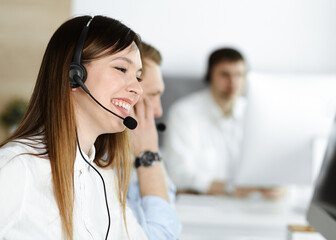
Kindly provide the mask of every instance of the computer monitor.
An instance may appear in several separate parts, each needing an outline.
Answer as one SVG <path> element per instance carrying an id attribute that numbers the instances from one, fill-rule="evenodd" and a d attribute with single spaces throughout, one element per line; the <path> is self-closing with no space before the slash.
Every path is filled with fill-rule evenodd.
<path id="1" fill-rule="evenodd" d="M 336 184 L 336 119 L 330 135 L 326 152 L 325 153 L 324 160 L 321 168 L 320 173 L 316 182 L 314 195 L 309 208 L 307 215 L 307 219 L 309 223 L 327 239 L 336 239 L 336 190 L 335 192 Z"/>
<path id="2" fill-rule="evenodd" d="M 253 73 L 248 76 L 247 101 L 241 157 L 236 166 L 232 184 L 239 186 L 263 186 L 268 187 L 296 184 L 311 184 L 313 179 L 313 146 L 315 141 L 327 136 L 333 121 L 336 109 L 336 75 L 300 75 L 278 74 L 261 74 Z"/>

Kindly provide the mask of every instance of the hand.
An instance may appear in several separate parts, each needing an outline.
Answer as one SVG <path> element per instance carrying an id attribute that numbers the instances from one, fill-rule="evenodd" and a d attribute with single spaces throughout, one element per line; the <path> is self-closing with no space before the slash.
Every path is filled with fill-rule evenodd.
<path id="1" fill-rule="evenodd" d="M 243 198 L 248 197 L 251 193 L 256 192 L 258 192 L 262 194 L 262 195 L 265 199 L 274 200 L 278 199 L 284 196 L 287 190 L 283 187 L 261 188 L 263 187 L 238 187 L 234 190 L 233 195 L 234 197 Z M 213 181 L 210 186 L 206 194 L 213 195 L 224 195 L 226 194 L 225 189 L 225 182 L 219 181 Z"/>
<path id="2" fill-rule="evenodd" d="M 215 195 L 225 195 L 227 194 L 225 188 L 225 182 L 217 181 L 213 181 L 211 184 L 209 189 L 206 194 Z M 239 197 L 241 198 L 246 197 L 253 192 L 258 191 L 259 189 L 255 187 L 238 187 L 234 190 L 233 195 L 235 197 Z"/>
<path id="3" fill-rule="evenodd" d="M 271 200 L 275 200 L 280 198 L 284 196 L 286 192 L 286 189 L 283 187 L 262 188 L 260 188 L 262 187 L 238 187 L 234 192 L 234 196 L 237 197 L 248 197 L 248 195 L 254 192 L 258 192 L 261 193 L 264 198 Z"/>
<path id="4" fill-rule="evenodd" d="M 259 190 L 262 194 L 264 198 L 271 200 L 275 200 L 284 197 L 287 191 L 286 192 L 286 188 L 282 187 L 275 187 L 271 188 L 263 188 Z"/>
<path id="5" fill-rule="evenodd" d="M 144 98 L 140 98 L 138 102 L 134 107 L 133 117 L 137 120 L 138 124 L 137 128 L 131 131 L 131 135 L 133 147 L 134 156 L 138 156 L 142 152 L 147 150 L 155 152 L 158 152 L 158 135 L 154 119 L 154 112 L 151 103 L 148 99 Z"/>
<path id="6" fill-rule="evenodd" d="M 207 192 L 206 193 L 206 194 L 213 195 L 223 195 L 227 194 L 225 192 L 225 183 L 220 181 L 213 181 L 210 186 Z"/>
<path id="7" fill-rule="evenodd" d="M 142 152 L 147 150 L 155 152 L 158 152 L 158 135 L 154 119 L 154 112 L 151 103 L 148 99 L 144 98 L 140 98 L 138 102 L 134 108 L 133 116 L 138 122 L 138 127 L 131 132 L 134 156 L 138 156 Z M 139 183 L 140 191 L 142 197 L 147 196 L 157 196 L 162 198 L 169 202 L 168 192 L 168 188 L 166 180 L 166 176 L 164 166 L 161 162 L 156 162 L 154 166 L 148 167 L 140 167 L 136 169 L 137 174 Z"/>
<path id="8" fill-rule="evenodd" d="M 233 195 L 234 197 L 243 198 L 248 197 L 251 193 L 256 192 L 260 189 L 256 187 L 238 187 L 234 190 Z"/>

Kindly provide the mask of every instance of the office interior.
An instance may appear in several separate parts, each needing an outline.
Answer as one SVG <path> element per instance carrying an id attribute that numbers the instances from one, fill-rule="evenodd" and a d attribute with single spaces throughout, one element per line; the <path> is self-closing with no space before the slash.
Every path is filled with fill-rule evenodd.
<path id="1" fill-rule="evenodd" d="M 315 181 L 318 177 L 336 110 L 336 99 L 332 93 L 336 91 L 336 0 L 292 0 L 275 1 L 259 0 L 251 1 L 245 0 L 173 1 L 134 1 L 130 0 L 116 1 L 63 0 L 53 1 L 34 0 L 30 1 L 2 0 L 0 4 L 0 54 L 0 112 L 2 116 L 13 102 L 27 102 L 32 92 L 45 48 L 51 36 L 58 26 L 71 17 L 84 14 L 94 15 L 99 14 L 118 19 L 139 33 L 142 39 L 159 49 L 163 57 L 162 70 L 167 89 L 162 98 L 164 114 L 160 121 L 165 122 L 169 108 L 173 102 L 180 98 L 205 87 L 203 82 L 209 53 L 219 47 L 227 46 L 239 49 L 246 57 L 249 73 L 246 81 L 264 79 L 285 82 L 288 89 L 294 88 L 291 82 L 295 82 L 295 93 L 300 96 L 302 88 L 307 99 L 325 105 L 313 107 L 326 116 L 321 122 L 323 129 L 311 139 L 309 145 L 311 153 L 298 171 L 309 172 L 310 182 L 295 183 L 295 176 L 289 180 L 290 174 L 280 174 L 280 181 L 289 183 L 286 197 L 273 201 L 266 200 L 257 194 L 241 199 L 229 197 L 207 196 L 182 194 L 177 196 L 176 209 L 183 225 L 181 240 L 196 239 L 228 239 L 232 240 L 257 239 L 293 240 L 298 239 L 325 239 L 314 231 L 296 231 L 294 226 L 307 226 L 306 213 L 313 195 Z M 0 141 L 8 137 L 13 126 L 1 123 L 0 128 Z M 310 112 L 299 108 L 292 108 L 298 115 Z M 320 80 L 329 87 L 315 88 Z M 309 82 L 312 91 L 305 91 Z M 326 96 L 330 97 L 320 102 Z M 288 138 L 293 137 L 288 133 Z"/>

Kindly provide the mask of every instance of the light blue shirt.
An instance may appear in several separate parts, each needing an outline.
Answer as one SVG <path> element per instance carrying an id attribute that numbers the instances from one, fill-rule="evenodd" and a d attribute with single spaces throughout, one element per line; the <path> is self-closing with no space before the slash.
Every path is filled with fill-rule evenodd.
<path id="1" fill-rule="evenodd" d="M 127 204 L 132 210 L 135 217 L 147 235 L 149 240 L 166 239 L 173 240 L 178 239 L 182 229 L 182 226 L 178 218 L 174 208 L 175 197 L 176 189 L 174 185 L 170 179 L 168 179 L 169 193 L 168 191 L 169 200 L 170 204 L 165 200 L 159 197 L 155 196 L 146 196 L 141 198 L 139 186 L 138 181 L 131 181 L 129 187 L 127 197 Z"/>

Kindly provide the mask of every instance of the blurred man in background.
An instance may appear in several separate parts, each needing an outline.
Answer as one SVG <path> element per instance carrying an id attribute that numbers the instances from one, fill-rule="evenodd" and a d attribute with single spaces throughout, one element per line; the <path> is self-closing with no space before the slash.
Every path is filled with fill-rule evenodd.
<path id="1" fill-rule="evenodd" d="M 265 196 L 271 198 L 276 197 L 278 192 L 272 189 L 252 188 L 233 188 L 231 181 L 236 168 L 240 153 L 243 134 L 243 121 L 246 102 L 245 98 L 242 96 L 245 88 L 247 68 L 243 55 L 235 49 L 223 48 L 215 51 L 210 55 L 205 80 L 208 84 L 208 88 L 192 94 L 179 100 L 171 107 L 168 118 L 168 128 L 164 144 L 167 168 L 169 175 L 180 191 L 189 191 L 206 194 L 234 194 L 238 196 L 245 196 L 254 191 L 259 191 Z"/>

